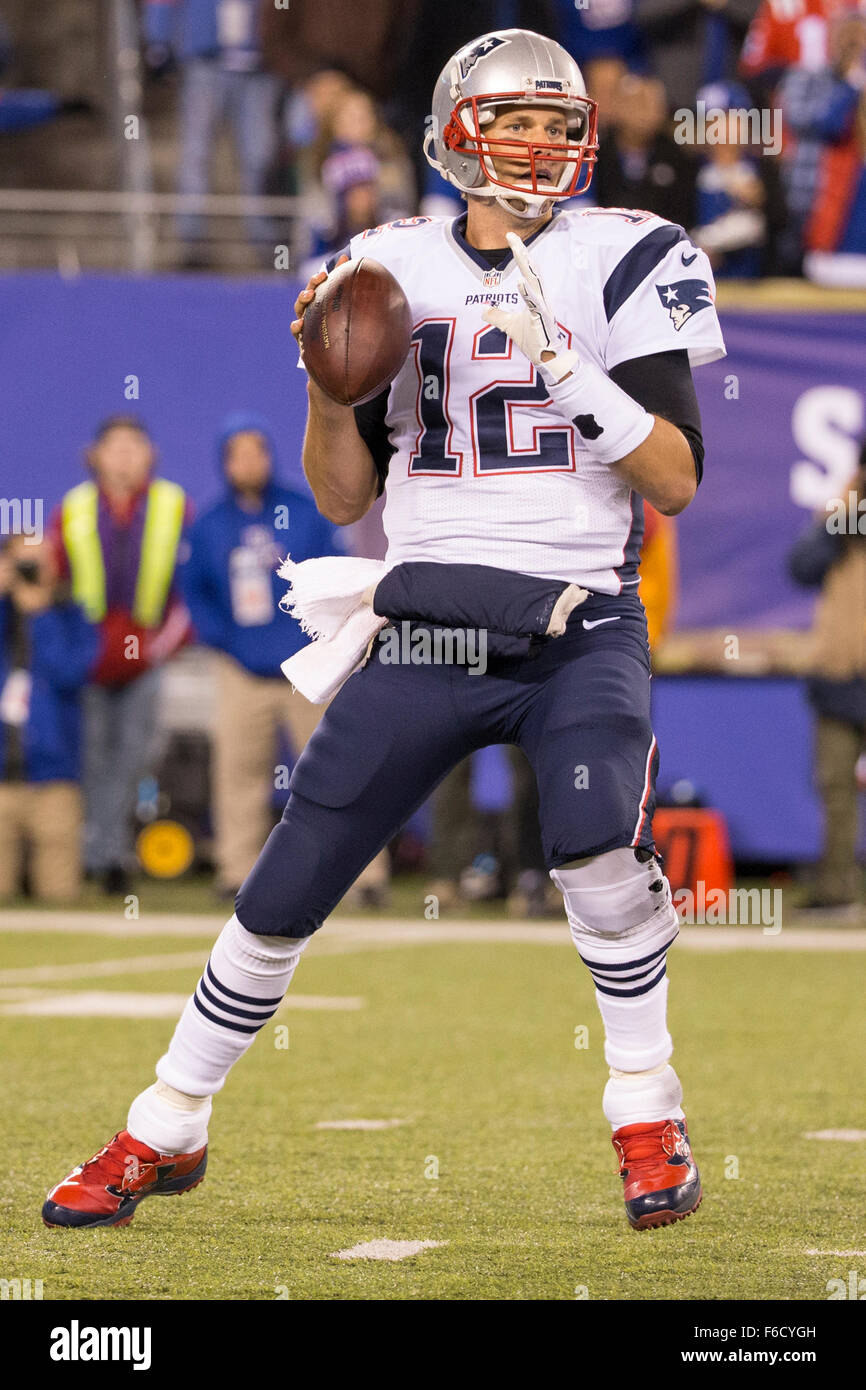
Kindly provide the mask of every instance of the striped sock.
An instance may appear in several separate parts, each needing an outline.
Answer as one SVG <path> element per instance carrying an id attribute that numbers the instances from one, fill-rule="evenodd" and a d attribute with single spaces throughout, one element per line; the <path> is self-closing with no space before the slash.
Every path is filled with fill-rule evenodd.
<path id="1" fill-rule="evenodd" d="M 596 998 L 605 1028 L 605 1056 L 609 1065 L 624 1072 L 644 1071 L 661 1064 L 670 1056 L 673 1046 L 666 1024 L 667 981 L 666 974 L 666 954 L 677 934 L 676 922 L 653 923 L 653 930 L 637 942 L 633 936 L 625 940 L 597 938 L 589 945 L 585 939 L 577 943 L 583 961 L 590 971 L 596 991 Z"/>
<path id="2" fill-rule="evenodd" d="M 209 1097 L 221 1089 L 233 1064 L 246 1052 L 263 1026 L 271 1019 L 281 1003 L 308 938 L 263 937 L 252 934 L 233 915 L 218 938 L 195 991 L 185 1006 L 166 1054 L 156 1063 L 158 1080 L 189 1097 Z M 191 1121 L 180 1123 L 178 1109 L 169 1106 L 152 1087 L 133 1102 L 128 1125 L 137 1138 L 164 1152 L 189 1152 Z M 206 1136 L 208 1108 L 202 1110 L 199 1128 Z M 182 1136 L 184 1148 L 175 1147 Z M 174 1143 L 164 1143 L 174 1135 Z M 193 1136 L 205 1142 L 200 1133 Z"/>

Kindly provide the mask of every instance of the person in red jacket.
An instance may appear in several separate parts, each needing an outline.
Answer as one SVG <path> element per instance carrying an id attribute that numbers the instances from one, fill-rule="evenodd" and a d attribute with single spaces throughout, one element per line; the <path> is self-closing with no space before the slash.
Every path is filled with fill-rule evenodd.
<path id="1" fill-rule="evenodd" d="M 190 503 L 179 485 L 154 477 L 155 451 L 145 426 L 132 417 L 115 416 L 101 424 L 86 456 L 91 478 L 68 491 L 49 526 L 61 576 L 70 578 L 73 596 L 100 630 L 99 651 L 84 698 L 85 867 L 93 875 L 102 877 L 107 892 L 125 892 L 132 858 L 131 821 L 139 781 L 146 769 L 155 733 L 160 666 L 189 639 L 190 617 L 175 587 L 175 568 L 186 544 L 185 530 L 191 518 Z"/>

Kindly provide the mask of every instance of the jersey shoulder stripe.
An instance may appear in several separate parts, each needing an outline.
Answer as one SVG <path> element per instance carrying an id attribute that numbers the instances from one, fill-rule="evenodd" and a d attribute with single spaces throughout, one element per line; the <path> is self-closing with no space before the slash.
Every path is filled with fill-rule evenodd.
<path id="1" fill-rule="evenodd" d="M 609 322 L 626 301 L 663 260 L 674 246 L 690 239 L 682 227 L 671 223 L 666 223 L 650 232 L 628 250 L 607 278 L 603 291 L 603 299 L 606 317 Z"/>

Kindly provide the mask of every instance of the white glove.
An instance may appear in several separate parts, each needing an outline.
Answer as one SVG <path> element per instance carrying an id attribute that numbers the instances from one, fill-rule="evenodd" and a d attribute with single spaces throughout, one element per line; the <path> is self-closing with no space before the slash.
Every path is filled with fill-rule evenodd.
<path id="1" fill-rule="evenodd" d="M 590 360 L 582 360 L 578 352 L 569 348 L 565 333 L 557 324 L 523 242 L 513 233 L 507 233 L 507 239 L 523 278 L 517 286 L 526 308 L 512 312 L 491 305 L 483 310 L 484 321 L 504 331 L 538 370 L 550 395 L 565 418 L 575 425 L 586 448 L 603 463 L 617 462 L 644 441 L 653 427 L 655 419 Z M 544 362 L 541 355 L 550 351 L 555 355 Z"/>
<path id="2" fill-rule="evenodd" d="M 538 368 L 547 384 L 555 384 L 567 376 L 579 362 L 579 355 L 568 347 L 566 335 L 556 322 L 555 316 L 547 303 L 541 281 L 533 267 L 523 241 L 512 231 L 506 237 L 523 278 L 517 287 L 526 307 L 522 310 L 510 311 L 490 305 L 481 313 L 484 320 L 507 334 L 525 356 Z M 551 352 L 555 355 L 546 361 L 541 360 L 544 352 Z"/>

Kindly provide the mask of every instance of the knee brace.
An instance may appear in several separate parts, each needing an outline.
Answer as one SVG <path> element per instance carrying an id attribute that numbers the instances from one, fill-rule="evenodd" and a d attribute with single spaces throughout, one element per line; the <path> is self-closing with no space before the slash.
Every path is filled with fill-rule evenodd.
<path id="1" fill-rule="evenodd" d="M 672 905 L 670 888 L 656 858 L 647 851 L 624 847 L 572 863 L 550 873 L 550 877 L 562 893 L 572 934 L 578 943 L 596 938 L 634 939 L 664 923 L 669 936 L 676 933 L 678 920 Z"/>

